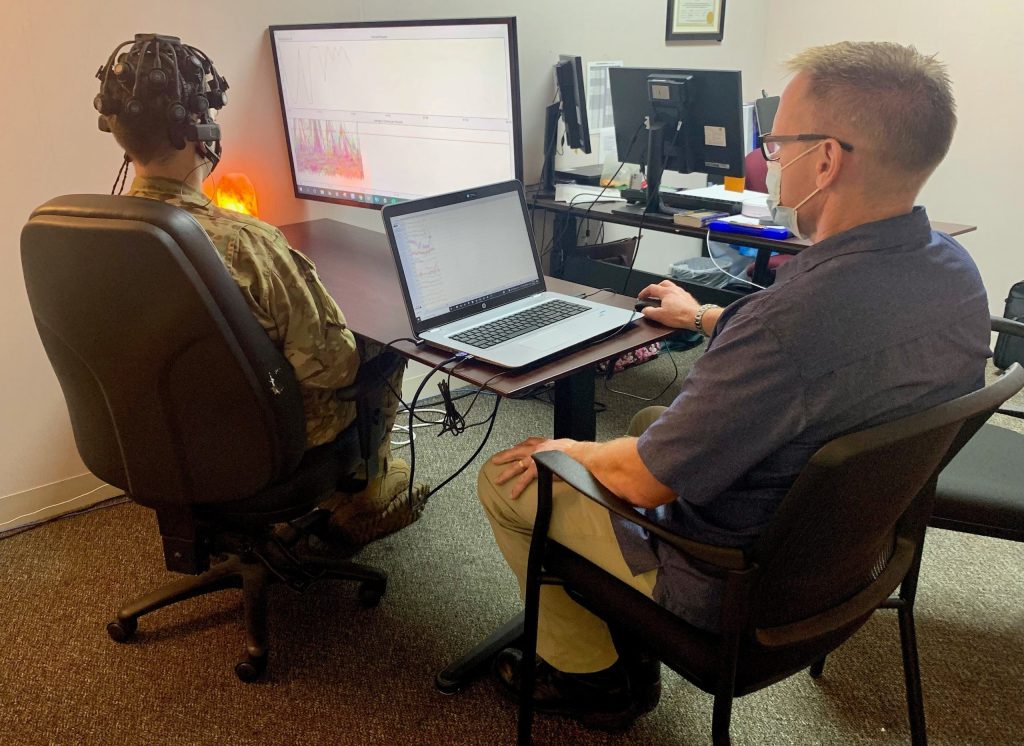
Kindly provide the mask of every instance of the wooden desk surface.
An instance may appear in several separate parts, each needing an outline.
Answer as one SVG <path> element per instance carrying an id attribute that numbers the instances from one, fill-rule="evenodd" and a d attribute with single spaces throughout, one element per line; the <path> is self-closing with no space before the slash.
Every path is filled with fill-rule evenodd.
<path id="1" fill-rule="evenodd" d="M 412 335 L 391 250 L 384 234 L 327 219 L 284 225 L 281 230 L 292 245 L 313 260 L 324 285 L 342 309 L 350 328 L 362 336 L 383 343 Z M 639 317 L 634 325 L 607 341 L 591 345 L 559 357 L 548 363 L 526 369 L 506 372 L 486 384 L 488 389 L 503 395 L 514 394 L 570 375 L 581 369 L 642 345 L 665 338 L 676 331 Z M 429 366 L 433 366 L 450 357 L 445 352 L 405 342 L 398 342 L 392 346 L 408 357 Z M 460 365 L 454 375 L 473 384 L 482 385 L 503 369 L 488 364 L 473 361 Z M 591 287 L 547 277 L 548 289 L 571 295 L 594 292 Z M 594 300 L 625 308 L 632 308 L 635 298 L 601 291 L 593 296 Z"/>
<path id="2" fill-rule="evenodd" d="M 565 202 L 557 202 L 547 199 L 538 199 L 528 196 L 528 202 L 530 206 L 554 212 L 568 213 L 576 217 L 588 217 L 595 220 L 634 227 L 640 226 L 640 216 L 616 214 L 612 211 L 621 208 L 627 203 L 599 203 L 591 207 L 587 204 L 570 206 Z M 711 232 L 711 239 L 727 243 L 737 243 L 754 248 L 764 248 L 791 254 L 797 253 L 811 243 L 809 241 L 792 238 L 777 240 L 730 233 Z M 668 215 L 646 215 L 643 224 L 644 230 L 672 233 L 702 239 L 707 235 L 707 230 L 673 224 Z M 976 230 L 976 226 L 956 223 L 932 220 L 931 225 L 933 230 L 955 236 Z"/>

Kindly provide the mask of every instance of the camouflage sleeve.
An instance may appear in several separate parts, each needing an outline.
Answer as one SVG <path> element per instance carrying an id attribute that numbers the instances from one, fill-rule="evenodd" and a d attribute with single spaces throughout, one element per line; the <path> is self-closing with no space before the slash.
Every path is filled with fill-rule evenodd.
<path id="1" fill-rule="evenodd" d="M 258 230 L 246 228 L 239 231 L 229 252 L 231 270 L 262 326 L 279 346 L 294 369 L 301 385 L 308 388 L 328 390 L 344 387 L 354 382 L 360 361 L 355 339 L 335 301 L 322 285 L 310 260 L 290 247 L 279 230 L 271 237 Z"/>

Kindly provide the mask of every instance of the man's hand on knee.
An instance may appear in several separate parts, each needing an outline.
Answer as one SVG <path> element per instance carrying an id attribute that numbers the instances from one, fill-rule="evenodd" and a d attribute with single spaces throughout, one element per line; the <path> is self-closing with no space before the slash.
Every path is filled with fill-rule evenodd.
<path id="1" fill-rule="evenodd" d="M 531 437 L 512 447 L 496 453 L 491 460 L 495 465 L 508 465 L 506 469 L 501 470 L 495 479 L 496 484 L 501 485 L 509 483 L 509 497 L 516 500 L 537 477 L 537 468 L 532 456 L 535 452 L 555 450 L 565 451 L 577 442 L 570 439 L 548 439 L 537 437 Z"/>

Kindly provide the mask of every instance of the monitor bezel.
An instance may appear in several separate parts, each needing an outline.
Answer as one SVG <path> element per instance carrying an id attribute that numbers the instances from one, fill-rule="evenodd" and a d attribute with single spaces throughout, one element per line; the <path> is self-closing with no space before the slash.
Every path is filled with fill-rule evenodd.
<path id="1" fill-rule="evenodd" d="M 274 68 L 294 196 L 300 199 L 379 210 L 385 205 L 330 196 L 300 193 L 291 142 L 277 52 L 275 31 L 334 29 L 347 28 L 385 28 L 427 26 L 505 25 L 507 30 L 512 107 L 515 180 L 523 181 L 523 154 L 517 28 L 515 17 L 488 18 L 434 19 L 382 21 L 370 21 L 272 25 L 268 27 Z"/>

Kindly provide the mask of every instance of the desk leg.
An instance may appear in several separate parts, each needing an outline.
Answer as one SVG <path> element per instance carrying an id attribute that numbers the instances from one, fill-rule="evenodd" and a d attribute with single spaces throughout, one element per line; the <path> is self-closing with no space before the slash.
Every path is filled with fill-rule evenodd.
<path id="1" fill-rule="evenodd" d="M 495 656 L 506 647 L 513 646 L 519 641 L 523 634 L 524 617 L 523 612 L 519 612 L 491 634 L 435 676 L 435 688 L 446 694 L 453 694 L 486 672 Z"/>
<path id="2" fill-rule="evenodd" d="M 594 411 L 595 379 L 595 370 L 591 367 L 555 382 L 554 419 L 554 438 L 569 437 L 580 440 L 594 440 L 596 436 L 596 416 Z M 521 611 L 435 676 L 435 687 L 445 694 L 453 694 L 484 673 L 495 656 L 506 647 L 515 645 L 523 635 L 523 614 Z"/>
<path id="3" fill-rule="evenodd" d="M 767 286 L 770 281 L 769 260 L 771 256 L 771 250 L 762 248 L 758 250 L 755 260 L 751 280 L 758 285 Z"/>
<path id="4" fill-rule="evenodd" d="M 577 440 L 592 441 L 596 439 L 596 417 L 594 409 L 595 395 L 595 372 L 593 366 L 557 381 L 554 387 L 554 438 L 572 438 Z"/>
<path id="5" fill-rule="evenodd" d="M 564 276 L 566 259 L 576 247 L 577 219 L 573 215 L 566 213 L 556 213 L 553 222 L 553 235 L 549 274 L 560 278 Z"/>

